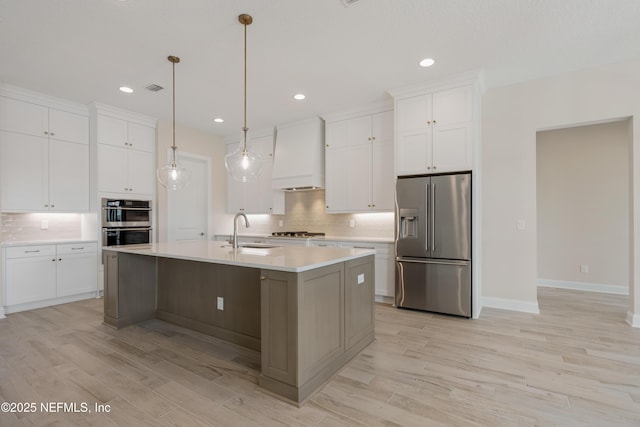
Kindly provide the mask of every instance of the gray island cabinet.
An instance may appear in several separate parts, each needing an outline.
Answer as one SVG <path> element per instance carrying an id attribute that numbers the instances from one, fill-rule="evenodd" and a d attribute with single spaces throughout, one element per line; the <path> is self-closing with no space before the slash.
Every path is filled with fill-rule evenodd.
<path id="1" fill-rule="evenodd" d="M 258 384 L 265 389 L 299 405 L 374 339 L 374 252 L 369 250 L 334 248 L 292 247 L 231 249 L 216 242 L 192 241 L 103 248 L 103 259 L 105 266 L 104 323 L 119 328 L 151 318 L 157 318 L 211 335 L 261 352 L 261 372 Z"/>

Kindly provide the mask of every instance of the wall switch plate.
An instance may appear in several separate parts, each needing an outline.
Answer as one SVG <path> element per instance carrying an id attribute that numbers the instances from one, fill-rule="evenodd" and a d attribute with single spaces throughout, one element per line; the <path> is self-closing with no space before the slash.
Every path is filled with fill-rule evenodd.
<path id="1" fill-rule="evenodd" d="M 524 219 L 520 219 L 518 220 L 517 221 L 517 230 L 525 230 L 526 228 L 526 222 Z"/>
<path id="2" fill-rule="evenodd" d="M 585 264 L 581 264 L 580 267 L 580 272 L 583 273 L 589 273 L 589 266 Z"/>
<path id="3" fill-rule="evenodd" d="M 349 222 L 349 228 L 355 228 L 355 221 L 354 219 L 350 219 Z"/>
<path id="4" fill-rule="evenodd" d="M 217 309 L 223 311 L 224 309 L 224 298 L 222 297 L 217 297 Z"/>
<path id="5" fill-rule="evenodd" d="M 48 220 L 44 219 L 42 219 L 41 222 L 41 227 L 40 225 L 41 230 L 47 230 L 49 228 L 48 224 Z"/>
<path id="6" fill-rule="evenodd" d="M 365 277 L 364 273 L 360 273 L 362 274 L 358 274 L 357 279 L 357 284 L 363 284 L 365 281 Z"/>

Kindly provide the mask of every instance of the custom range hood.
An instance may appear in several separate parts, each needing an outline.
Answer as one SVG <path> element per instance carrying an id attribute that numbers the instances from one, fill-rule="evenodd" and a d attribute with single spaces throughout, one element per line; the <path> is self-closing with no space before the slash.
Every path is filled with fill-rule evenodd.
<path id="1" fill-rule="evenodd" d="M 277 126 L 276 131 L 275 147 L 273 163 L 272 184 L 272 189 L 289 190 L 303 190 L 324 188 L 324 121 L 319 116 L 314 118 Z"/>

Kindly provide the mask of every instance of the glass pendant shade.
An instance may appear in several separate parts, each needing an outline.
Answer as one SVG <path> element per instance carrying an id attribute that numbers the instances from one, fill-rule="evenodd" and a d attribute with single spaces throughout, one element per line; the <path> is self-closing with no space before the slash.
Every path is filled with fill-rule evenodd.
<path id="1" fill-rule="evenodd" d="M 243 126 L 241 130 L 241 140 L 237 149 L 225 156 L 225 166 L 229 175 L 234 179 L 243 182 L 255 181 L 262 172 L 262 160 L 260 155 L 253 152 L 249 151 L 247 146 L 248 134 L 247 122 L 246 118 L 247 114 L 247 66 L 246 55 L 247 51 L 246 46 L 246 27 L 254 21 L 250 15 L 242 14 L 238 18 L 239 22 L 244 25 L 244 73 Z"/>
<path id="2" fill-rule="evenodd" d="M 176 164 L 175 159 L 169 163 L 162 167 L 157 169 L 157 178 L 161 185 L 169 190 L 181 190 L 189 183 L 191 176 L 191 172 L 187 169 Z"/>
<path id="3" fill-rule="evenodd" d="M 242 130 L 240 143 L 236 149 L 225 156 L 225 166 L 229 174 L 234 179 L 243 182 L 255 181 L 262 171 L 262 161 L 261 156 L 253 152 L 248 151 L 247 146 L 247 141 L 248 137 L 246 128 Z"/>
<path id="4" fill-rule="evenodd" d="M 168 59 L 172 64 L 173 95 L 172 116 L 172 129 L 173 133 L 172 138 L 172 156 L 168 163 L 164 166 L 157 169 L 156 173 L 158 181 L 161 185 L 169 190 L 181 190 L 189 183 L 191 176 L 191 172 L 187 169 L 178 165 L 176 161 L 175 127 L 175 64 L 180 62 L 180 58 L 173 56 L 169 56 Z"/>

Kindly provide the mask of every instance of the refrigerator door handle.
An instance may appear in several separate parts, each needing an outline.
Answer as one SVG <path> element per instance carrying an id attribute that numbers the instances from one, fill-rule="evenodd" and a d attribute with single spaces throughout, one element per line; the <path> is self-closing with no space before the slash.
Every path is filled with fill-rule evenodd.
<path id="1" fill-rule="evenodd" d="M 401 267 L 401 263 L 408 263 L 431 264 L 452 265 L 459 266 L 465 266 L 469 265 L 469 261 L 465 260 L 447 260 L 425 259 L 421 259 L 409 258 L 397 257 L 396 260 Z"/>
<path id="2" fill-rule="evenodd" d="M 424 241 L 425 249 L 427 253 L 430 253 L 429 240 L 429 233 L 434 231 L 429 229 L 428 218 L 429 213 L 427 208 L 427 212 L 425 212 L 425 221 L 424 219 L 425 227 L 425 237 Z M 425 204 L 428 208 L 428 203 L 430 195 L 430 184 L 426 184 L 428 185 L 425 185 Z"/>
<path id="3" fill-rule="evenodd" d="M 435 245 L 435 210 L 436 212 L 435 206 L 436 196 L 435 198 L 436 190 L 436 184 L 432 182 L 431 197 L 431 247 L 432 253 L 435 253 L 436 248 Z"/>
<path id="4" fill-rule="evenodd" d="M 404 271 L 403 267 L 401 263 L 397 263 L 398 272 L 399 290 L 399 298 L 396 298 L 396 305 L 402 306 L 404 305 L 405 295 L 404 272 Z"/>

